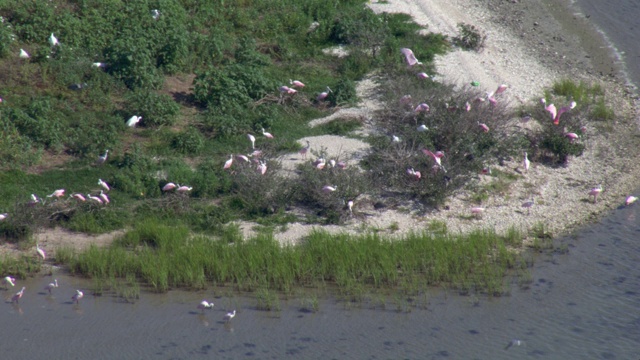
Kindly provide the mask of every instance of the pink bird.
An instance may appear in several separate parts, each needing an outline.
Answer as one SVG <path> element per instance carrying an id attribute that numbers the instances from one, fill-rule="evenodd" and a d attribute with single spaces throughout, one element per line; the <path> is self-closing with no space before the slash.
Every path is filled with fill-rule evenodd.
<path id="1" fill-rule="evenodd" d="M 75 193 L 70 196 L 72 197 L 78 200 L 78 201 L 85 202 L 86 200 L 86 199 L 82 194 L 78 193 Z"/>
<path id="2" fill-rule="evenodd" d="M 299 153 L 300 154 L 303 156 L 303 159 L 306 159 L 306 155 L 308 152 L 310 148 L 310 143 L 308 140 L 306 141 L 307 145 L 300 150 Z"/>
<path id="3" fill-rule="evenodd" d="M 63 196 L 64 196 L 65 189 L 57 189 L 59 190 L 55 190 L 52 194 L 46 196 L 49 197 L 54 197 L 59 198 Z"/>
<path id="4" fill-rule="evenodd" d="M 271 133 L 267 132 L 266 132 L 264 128 L 262 128 L 262 133 L 265 137 L 269 139 L 273 139 L 274 137 Z"/>
<path id="5" fill-rule="evenodd" d="M 327 85 L 326 90 L 326 91 L 319 93 L 316 98 L 317 101 L 321 101 L 325 100 L 328 96 L 331 91 L 332 93 L 332 91 Z"/>
<path id="6" fill-rule="evenodd" d="M 337 186 L 335 186 L 325 185 L 322 189 L 322 190 L 324 193 L 328 193 L 333 192 L 337 190 Z"/>
<path id="7" fill-rule="evenodd" d="M 240 154 L 238 155 L 236 155 L 236 157 L 246 162 L 249 162 L 250 161 L 248 157 L 244 155 Z"/>
<path id="8" fill-rule="evenodd" d="M 413 52 L 413 51 L 407 48 L 401 48 L 400 50 L 401 52 L 404 56 L 406 61 L 409 66 L 420 65 L 422 65 L 422 63 L 418 61 Z"/>
<path id="9" fill-rule="evenodd" d="M 421 178 L 421 173 L 418 171 L 414 170 L 414 168 L 408 168 L 407 170 L 407 174 L 413 177 L 417 180 L 420 180 Z"/>
<path id="10" fill-rule="evenodd" d="M 437 164 L 440 166 L 441 166 L 441 157 L 443 156 L 439 156 L 427 149 L 422 149 L 422 152 L 426 155 L 431 157 L 435 162 Z"/>
<path id="11" fill-rule="evenodd" d="M 106 194 L 101 190 L 99 196 L 103 201 L 103 202 L 107 204 L 110 203 L 110 200 Z"/>
<path id="12" fill-rule="evenodd" d="M 490 103 L 493 106 L 497 105 L 497 101 L 495 97 L 493 92 L 489 93 L 487 93 L 487 99 Z"/>
<path id="13" fill-rule="evenodd" d="M 293 80 L 289 79 L 290 83 L 293 87 L 301 88 L 305 86 L 305 84 L 298 80 Z"/>
<path id="14" fill-rule="evenodd" d="M 104 203 L 103 202 L 103 200 L 98 197 L 94 196 L 90 195 L 92 194 L 87 194 L 88 199 L 96 202 L 100 204 Z"/>
<path id="15" fill-rule="evenodd" d="M 259 166 L 258 164 L 257 171 L 262 175 L 266 174 L 267 168 L 266 162 L 262 161 L 260 161 Z"/>
<path id="16" fill-rule="evenodd" d="M 478 218 L 480 217 L 485 210 L 485 208 L 481 207 L 472 207 L 470 212 Z"/>
<path id="17" fill-rule="evenodd" d="M 495 94 L 499 94 L 505 91 L 506 89 L 507 91 L 508 86 L 505 84 L 501 84 L 501 86 L 500 84 L 496 90 L 495 89 Z"/>
<path id="18" fill-rule="evenodd" d="M 45 288 L 49 293 L 50 294 L 52 294 L 52 290 L 55 288 L 58 288 L 58 282 L 56 278 L 53 283 L 49 283 Z"/>
<path id="19" fill-rule="evenodd" d="M 430 108 L 428 104 L 424 103 L 420 103 L 419 106 L 418 104 L 414 110 L 414 112 L 429 112 L 430 110 Z"/>
<path id="20" fill-rule="evenodd" d="M 465 111 L 468 112 L 471 110 L 471 104 L 467 101 L 465 104 Z"/>
<path id="21" fill-rule="evenodd" d="M 346 162 L 342 161 L 339 161 L 336 163 L 336 167 L 340 169 L 345 169 L 347 166 Z"/>
<path id="22" fill-rule="evenodd" d="M 72 296 L 71 300 L 77 304 L 79 304 L 80 298 L 81 300 L 84 296 L 83 292 L 79 290 L 76 290 L 76 294 Z"/>
<path id="23" fill-rule="evenodd" d="M 478 122 L 478 124 L 482 131 L 486 133 L 489 132 L 489 128 L 486 124 Z"/>
<path id="24" fill-rule="evenodd" d="M 42 260 L 46 260 L 46 255 L 45 251 L 41 248 L 40 248 L 38 243 L 36 243 L 36 252 L 38 256 L 42 258 Z"/>
<path id="25" fill-rule="evenodd" d="M 104 181 L 101 179 L 99 179 L 98 184 L 99 185 L 102 187 L 107 191 L 111 190 L 110 189 L 110 186 Z"/>
<path id="26" fill-rule="evenodd" d="M 638 198 L 632 195 L 631 195 L 627 197 L 625 201 L 625 205 L 628 206 L 636 201 L 637 201 Z"/>
<path id="27" fill-rule="evenodd" d="M 579 136 L 575 133 L 565 133 L 564 136 L 568 138 L 571 143 L 573 143 Z"/>
<path id="28" fill-rule="evenodd" d="M 291 90 L 295 90 L 284 85 L 280 87 L 279 86 L 279 90 L 281 94 L 289 94 Z"/>
<path id="29" fill-rule="evenodd" d="M 19 301 L 23 295 L 24 291 L 27 288 L 23 287 L 22 288 L 22 289 L 14 295 L 13 296 L 11 299 L 12 303 L 19 303 Z"/>
<path id="30" fill-rule="evenodd" d="M 589 195 L 594 197 L 594 205 L 597 201 L 597 197 L 603 190 L 601 185 L 598 185 L 598 187 L 595 187 L 590 190 L 588 194 Z"/>
<path id="31" fill-rule="evenodd" d="M 422 79 L 428 79 L 429 77 L 429 75 L 424 72 L 421 72 L 417 74 L 418 77 Z"/>
<path id="32" fill-rule="evenodd" d="M 192 187 L 185 186 L 183 185 L 184 186 L 180 186 L 175 190 L 180 193 L 184 193 L 188 192 L 192 190 Z"/>
<path id="33" fill-rule="evenodd" d="M 177 187 L 175 183 L 169 182 L 163 186 L 162 191 L 165 192 L 170 191 L 176 188 Z"/>
<path id="34" fill-rule="evenodd" d="M 567 106 L 565 106 L 557 110 L 554 104 L 549 104 L 549 105 L 545 107 L 545 110 L 549 112 L 553 121 L 554 124 L 557 125 L 559 124 L 560 116 L 564 113 L 574 108 L 578 104 L 574 101 L 573 101 Z"/>
<path id="35" fill-rule="evenodd" d="M 225 163 L 223 168 L 224 170 L 228 169 L 232 166 L 233 162 L 233 154 L 231 154 L 230 157 Z M 248 159 L 247 160 L 248 162 Z"/>
<path id="36" fill-rule="evenodd" d="M 313 164 L 318 170 L 322 170 L 324 169 L 326 165 L 326 160 L 323 158 L 319 158 L 321 159 L 317 159 Z"/>

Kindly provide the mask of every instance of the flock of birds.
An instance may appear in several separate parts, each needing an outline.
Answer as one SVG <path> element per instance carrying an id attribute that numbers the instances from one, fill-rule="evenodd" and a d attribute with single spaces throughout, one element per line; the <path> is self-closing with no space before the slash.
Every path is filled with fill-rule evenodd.
<path id="1" fill-rule="evenodd" d="M 553 103 L 547 104 L 546 99 L 542 98 L 541 102 L 545 109 L 549 114 L 554 125 L 559 125 L 562 114 L 568 112 L 577 106 L 576 101 L 571 101 L 569 104 L 558 109 Z M 486 97 L 477 97 L 474 102 L 482 102 L 487 101 L 494 106 L 498 103 L 495 96 L 507 90 L 508 86 L 502 83 L 495 91 L 486 93 Z M 433 171 L 441 170 L 446 171 L 442 165 L 443 151 L 437 151 L 433 152 L 428 149 L 422 149 L 423 153 L 431 158 L 434 162 Z M 416 57 L 412 50 L 407 48 L 401 48 L 401 53 L 405 58 L 406 63 L 410 68 L 422 64 Z M 598 185 L 588 191 L 588 195 L 593 197 L 593 202 L 597 204 L 597 198 L 603 191 L 602 185 Z M 414 109 L 414 113 L 427 112 L 431 111 L 429 105 L 425 103 L 420 103 Z M 409 176 L 417 180 L 421 180 L 422 174 L 411 167 L 405 171 Z M 533 197 L 521 204 L 526 209 L 529 216 L 532 207 L 536 204 Z M 472 215 L 479 218 L 486 209 L 483 207 L 477 206 L 470 209 Z M 576 141 L 580 136 L 573 132 L 568 132 L 565 127 L 563 134 L 571 142 Z M 523 171 L 528 172 L 530 165 L 527 152 L 524 152 L 523 161 Z M 400 104 L 410 105 L 412 100 L 411 95 L 405 95 L 400 98 Z M 629 195 L 624 202 L 627 207 L 639 199 L 633 195 Z M 479 129 L 484 132 L 489 132 L 490 130 L 486 124 L 478 122 Z M 417 127 L 417 132 L 424 132 L 430 130 L 423 124 Z M 425 80 L 430 77 L 423 72 L 418 72 L 417 76 Z M 466 102 L 464 108 L 467 112 L 471 110 L 471 102 Z M 490 168 L 484 168 L 480 174 L 491 174 Z M 392 142 L 399 142 L 402 140 L 395 135 L 392 135 Z M 522 121 L 525 122 L 532 118 L 529 116 L 525 116 Z M 583 126 L 580 131 L 585 132 L 587 129 Z"/>
<path id="2" fill-rule="evenodd" d="M 6 290 L 9 290 L 9 287 L 14 287 L 16 283 L 16 278 L 9 276 L 5 276 L 2 280 L 2 284 L 4 285 Z M 11 298 L 11 304 L 19 304 L 20 299 L 22 298 L 27 288 L 23 286 L 20 291 L 14 294 Z M 49 296 L 53 294 L 53 290 L 59 287 L 58 280 L 54 278 L 54 282 L 48 284 L 43 288 L 48 292 Z M 72 303 L 79 304 L 80 300 L 84 297 L 84 293 L 80 290 L 76 290 L 75 294 L 71 297 Z M 43 257 L 44 260 L 44 254 Z"/>
<path id="3" fill-rule="evenodd" d="M 208 302 L 207 300 L 203 300 L 197 305 L 197 309 L 201 310 L 204 315 L 205 310 L 208 309 L 213 309 L 214 307 L 214 303 L 212 302 Z M 236 310 L 234 309 L 233 311 L 229 312 L 224 315 L 223 320 L 227 323 L 229 323 L 236 315 Z"/>

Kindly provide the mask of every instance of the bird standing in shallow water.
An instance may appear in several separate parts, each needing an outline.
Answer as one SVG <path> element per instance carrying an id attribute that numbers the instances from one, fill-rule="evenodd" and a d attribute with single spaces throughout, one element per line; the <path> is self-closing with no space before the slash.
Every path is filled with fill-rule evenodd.
<path id="1" fill-rule="evenodd" d="M 224 316 L 224 320 L 228 323 L 230 320 L 234 318 L 236 314 L 236 310 L 232 310 L 234 311 L 228 313 Z"/>
<path id="2" fill-rule="evenodd" d="M 79 304 L 80 299 L 82 299 L 84 295 L 82 291 L 78 290 L 76 290 L 76 294 L 72 296 L 71 300 L 77 304 Z"/>
<path id="3" fill-rule="evenodd" d="M 3 278 L 2 282 L 8 290 L 8 286 L 14 287 L 16 279 L 10 276 L 7 276 Z"/>
<path id="4" fill-rule="evenodd" d="M 49 293 L 50 294 L 52 294 L 52 289 L 58 287 L 58 282 L 56 278 L 53 283 L 48 284 L 45 288 Z"/>
<path id="5" fill-rule="evenodd" d="M 19 303 L 20 298 L 22 297 L 24 293 L 25 287 L 22 287 L 22 289 L 14 295 L 11 299 L 12 303 Z"/>
<path id="6" fill-rule="evenodd" d="M 214 305 L 214 303 L 213 302 L 209 302 L 205 300 L 202 301 L 202 302 L 198 304 L 197 308 L 200 310 L 202 310 L 202 313 L 204 313 L 204 310 L 207 309 L 213 309 Z"/>

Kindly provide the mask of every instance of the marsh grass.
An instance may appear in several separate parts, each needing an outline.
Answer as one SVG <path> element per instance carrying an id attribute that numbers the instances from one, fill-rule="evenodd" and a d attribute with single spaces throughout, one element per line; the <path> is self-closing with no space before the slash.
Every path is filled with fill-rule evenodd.
<path id="1" fill-rule="evenodd" d="M 295 246 L 282 246 L 269 234 L 262 234 L 250 239 L 234 238 L 232 242 L 224 239 L 190 235 L 185 227 L 172 227 L 148 221 L 136 227 L 106 248 L 91 247 L 78 253 L 63 247 L 56 254 L 56 262 L 67 264 L 72 272 L 98 279 L 126 279 L 128 284 L 132 284 L 134 279 L 149 285 L 153 291 L 163 292 L 176 287 L 201 289 L 210 286 L 230 286 L 241 291 L 254 291 L 259 294 L 261 306 L 267 308 L 277 307 L 274 291 L 289 294 L 301 287 L 317 287 L 332 283 L 345 301 L 362 301 L 371 290 L 395 288 L 409 296 L 417 296 L 429 286 L 446 286 L 495 295 L 503 293 L 503 277 L 518 264 L 518 256 L 507 248 L 517 245 L 518 234 L 514 230 L 506 238 L 489 231 L 477 231 L 467 235 L 451 235 L 440 232 L 411 234 L 399 240 L 393 240 L 374 234 L 352 236 L 313 232 L 302 244 Z"/>

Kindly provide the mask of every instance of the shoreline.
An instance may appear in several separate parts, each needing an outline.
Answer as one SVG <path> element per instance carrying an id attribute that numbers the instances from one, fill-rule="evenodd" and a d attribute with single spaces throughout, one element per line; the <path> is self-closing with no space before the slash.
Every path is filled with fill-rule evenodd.
<path id="1" fill-rule="evenodd" d="M 481 219 L 469 218 L 471 190 L 463 189 L 454 195 L 441 210 L 433 209 L 426 214 L 415 210 L 410 204 L 401 204 L 395 208 L 381 211 L 368 204 L 355 204 L 354 211 L 356 217 L 343 226 L 324 226 L 300 223 L 288 224 L 283 232 L 275 232 L 274 237 L 284 244 L 296 244 L 313 230 L 323 230 L 333 233 L 358 233 L 376 231 L 386 235 L 400 236 L 425 230 L 435 223 L 446 223 L 449 231 L 456 233 L 489 228 L 501 234 L 513 227 L 525 233 L 542 223 L 554 237 L 568 234 L 581 226 L 598 219 L 623 204 L 625 196 L 639 188 L 637 177 L 640 167 L 634 160 L 640 153 L 637 139 L 638 125 L 632 118 L 637 108 L 632 102 L 632 93 L 621 84 L 619 75 L 610 76 L 598 68 L 614 55 L 603 47 L 604 40 L 587 34 L 597 34 L 596 29 L 586 30 L 579 17 L 573 16 L 564 23 L 558 22 L 556 16 L 572 13 L 563 0 L 540 0 L 545 6 L 525 1 L 471 0 L 442 0 L 429 1 L 392 0 L 386 3 L 368 4 L 376 12 L 409 12 L 419 24 L 428 26 L 428 31 L 455 36 L 456 24 L 462 22 L 476 26 L 488 35 L 484 51 L 476 53 L 456 49 L 436 59 L 436 69 L 443 81 L 463 86 L 471 81 L 480 81 L 482 89 L 490 91 L 503 82 L 510 86 L 504 94 L 514 107 L 539 99 L 555 80 L 571 77 L 589 82 L 601 82 L 607 90 L 608 98 L 627 115 L 622 121 L 616 121 L 610 134 L 593 134 L 583 155 L 571 161 L 567 167 L 553 168 L 535 163 L 527 174 L 510 186 L 508 196 L 494 194 L 481 205 L 487 208 Z M 38 235 L 37 240 L 49 251 L 60 245 L 80 246 L 99 238 L 78 233 L 71 241 L 66 231 L 52 229 Z M 519 175 L 520 159 L 511 159 L 502 166 L 492 165 L 496 170 Z M 588 203 L 588 190 L 601 183 L 606 189 L 597 205 Z M 370 99 L 363 98 L 360 108 L 362 117 L 375 116 Z M 255 223 L 238 222 L 244 237 L 256 235 Z M 533 195 L 537 201 L 529 216 L 520 206 Z M 99 244 L 107 244 L 122 231 L 100 236 Z M 582 47 L 580 34 L 593 40 L 588 47 L 593 53 Z M 570 26 L 577 35 L 565 34 L 562 26 Z M 372 81 L 358 93 L 371 93 Z M 347 147 L 335 139 L 337 147 L 348 153 Z M 596 131 L 589 121 L 589 132 Z M 609 143 L 613 137 L 617 140 L 614 144 Z"/>

